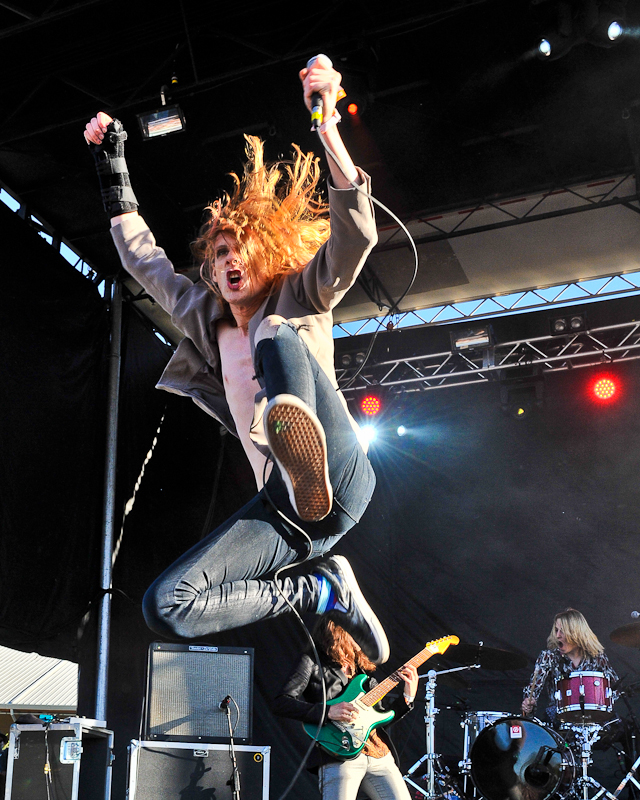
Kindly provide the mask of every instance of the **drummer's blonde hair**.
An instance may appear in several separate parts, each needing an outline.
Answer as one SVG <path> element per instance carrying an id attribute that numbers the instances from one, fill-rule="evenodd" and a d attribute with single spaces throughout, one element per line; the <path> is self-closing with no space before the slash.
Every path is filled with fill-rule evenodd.
<path id="1" fill-rule="evenodd" d="M 571 607 L 555 615 L 551 632 L 547 641 L 547 649 L 558 649 L 558 643 L 555 633 L 556 623 L 560 626 L 569 644 L 576 646 L 586 655 L 594 657 L 604 652 L 604 648 L 595 634 L 591 629 L 582 613 Z"/>

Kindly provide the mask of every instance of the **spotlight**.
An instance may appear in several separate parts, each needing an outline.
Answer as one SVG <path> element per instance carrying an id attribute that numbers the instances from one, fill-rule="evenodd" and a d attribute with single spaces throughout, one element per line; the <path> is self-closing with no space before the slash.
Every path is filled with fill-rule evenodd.
<path id="1" fill-rule="evenodd" d="M 587 331 L 586 316 L 583 314 L 571 314 L 564 317 L 554 317 L 549 320 L 550 324 L 550 331 L 551 335 L 562 335 Z"/>
<path id="2" fill-rule="evenodd" d="M 517 419 L 524 419 L 531 411 L 533 405 L 529 402 L 524 403 L 516 403 L 512 405 L 509 409 L 509 414 L 513 417 Z"/>
<path id="3" fill-rule="evenodd" d="M 397 427 L 397 435 L 400 437 L 404 436 L 407 432 L 407 430 L 405 426 L 401 425 Z"/>
<path id="4" fill-rule="evenodd" d="M 600 47 L 610 48 L 620 39 L 624 32 L 624 28 L 626 24 L 625 9 L 625 4 L 619 0 L 609 0 L 600 3 L 597 14 L 590 29 L 587 33 L 587 39 L 590 43 Z"/>
<path id="5" fill-rule="evenodd" d="M 534 409 L 543 406 L 544 398 L 544 375 L 538 366 L 531 366 L 502 371 L 500 390 L 501 407 L 506 414 L 517 419 L 524 419 L 529 416 Z"/>
<path id="6" fill-rule="evenodd" d="M 371 417 L 375 416 L 380 413 L 382 406 L 380 398 L 373 394 L 368 394 L 363 397 L 360 403 L 360 407 L 362 411 L 366 416 Z"/>
<path id="7" fill-rule="evenodd" d="M 352 116 L 357 116 L 359 111 L 357 103 L 352 102 L 350 103 L 349 103 L 347 107 L 347 112 Z"/>
<path id="8" fill-rule="evenodd" d="M 536 54 L 540 60 L 547 60 L 552 61 L 558 59 L 566 54 L 577 42 L 574 36 L 568 37 L 553 33 L 548 33 L 539 40 L 537 45 Z"/>
<path id="9" fill-rule="evenodd" d="M 623 31 L 621 26 L 619 22 L 614 20 L 608 27 L 607 31 L 607 35 L 610 40 L 614 41 L 621 36 Z"/>
<path id="10" fill-rule="evenodd" d="M 551 55 L 552 49 L 551 44 L 547 38 L 542 38 L 539 43 L 537 49 L 539 56 L 546 58 Z"/>
<path id="11" fill-rule="evenodd" d="M 362 435 L 366 442 L 370 444 L 376 440 L 377 436 L 377 431 L 373 425 L 363 425 L 360 429 Z"/>
<path id="12" fill-rule="evenodd" d="M 607 402 L 615 399 L 618 394 L 618 386 L 616 380 L 610 376 L 600 376 L 593 382 L 591 390 L 595 400 L 601 402 Z"/>
<path id="13" fill-rule="evenodd" d="M 481 349 L 490 347 L 496 343 L 493 334 L 492 327 L 489 325 L 483 327 L 467 328 L 459 332 L 450 332 L 451 349 L 453 353 L 469 350 Z"/>

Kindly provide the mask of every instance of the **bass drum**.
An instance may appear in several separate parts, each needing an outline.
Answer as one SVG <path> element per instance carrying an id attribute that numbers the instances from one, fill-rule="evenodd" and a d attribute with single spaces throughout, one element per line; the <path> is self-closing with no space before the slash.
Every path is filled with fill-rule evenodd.
<path id="1" fill-rule="evenodd" d="M 478 791 L 489 800 L 547 800 L 554 797 L 563 798 L 569 793 L 575 776 L 575 763 L 573 755 L 566 742 L 554 731 L 531 719 L 514 716 L 502 719 L 480 732 L 471 750 L 471 777 Z"/>

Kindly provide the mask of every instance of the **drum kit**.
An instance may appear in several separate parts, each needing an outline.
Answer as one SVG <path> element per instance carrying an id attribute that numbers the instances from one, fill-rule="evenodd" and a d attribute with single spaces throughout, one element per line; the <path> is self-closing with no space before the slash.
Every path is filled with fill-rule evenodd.
<path id="1" fill-rule="evenodd" d="M 464 710 L 460 724 L 463 729 L 462 760 L 446 765 L 442 755 L 435 752 L 435 719 L 440 710 L 434 705 L 438 676 L 471 669 L 510 670 L 526 667 L 527 657 L 504 650 L 486 647 L 481 642 L 477 645 L 459 645 L 450 655 L 466 666 L 438 671 L 431 670 L 420 678 L 426 678 L 426 754 L 413 765 L 403 777 L 406 783 L 416 790 L 415 797 L 430 800 L 526 800 L 616 800 L 628 783 L 631 794 L 640 788 L 636 775 L 640 770 L 640 756 L 636 761 L 635 740 L 640 733 L 633 719 L 630 752 L 625 752 L 619 743 L 627 731 L 628 722 L 615 718 L 613 703 L 616 696 L 607 675 L 594 671 L 574 671 L 556 684 L 554 697 L 557 722 L 553 727 L 536 718 L 507 712 Z M 589 774 L 593 750 L 614 747 L 620 762 L 628 771 L 615 792 L 610 792 Z M 609 636 L 614 642 L 640 648 L 640 622 L 616 630 Z M 622 691 L 617 689 L 617 697 L 631 696 L 639 686 L 635 684 Z M 425 775 L 415 775 L 426 769 Z"/>

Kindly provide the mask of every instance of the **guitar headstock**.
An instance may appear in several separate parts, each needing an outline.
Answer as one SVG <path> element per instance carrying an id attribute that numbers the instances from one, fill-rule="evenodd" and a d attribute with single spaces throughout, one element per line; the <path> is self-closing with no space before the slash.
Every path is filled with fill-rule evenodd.
<path id="1" fill-rule="evenodd" d="M 424 647 L 433 655 L 438 654 L 442 654 L 452 645 L 457 645 L 460 641 L 458 636 L 450 635 L 430 642 Z"/>

